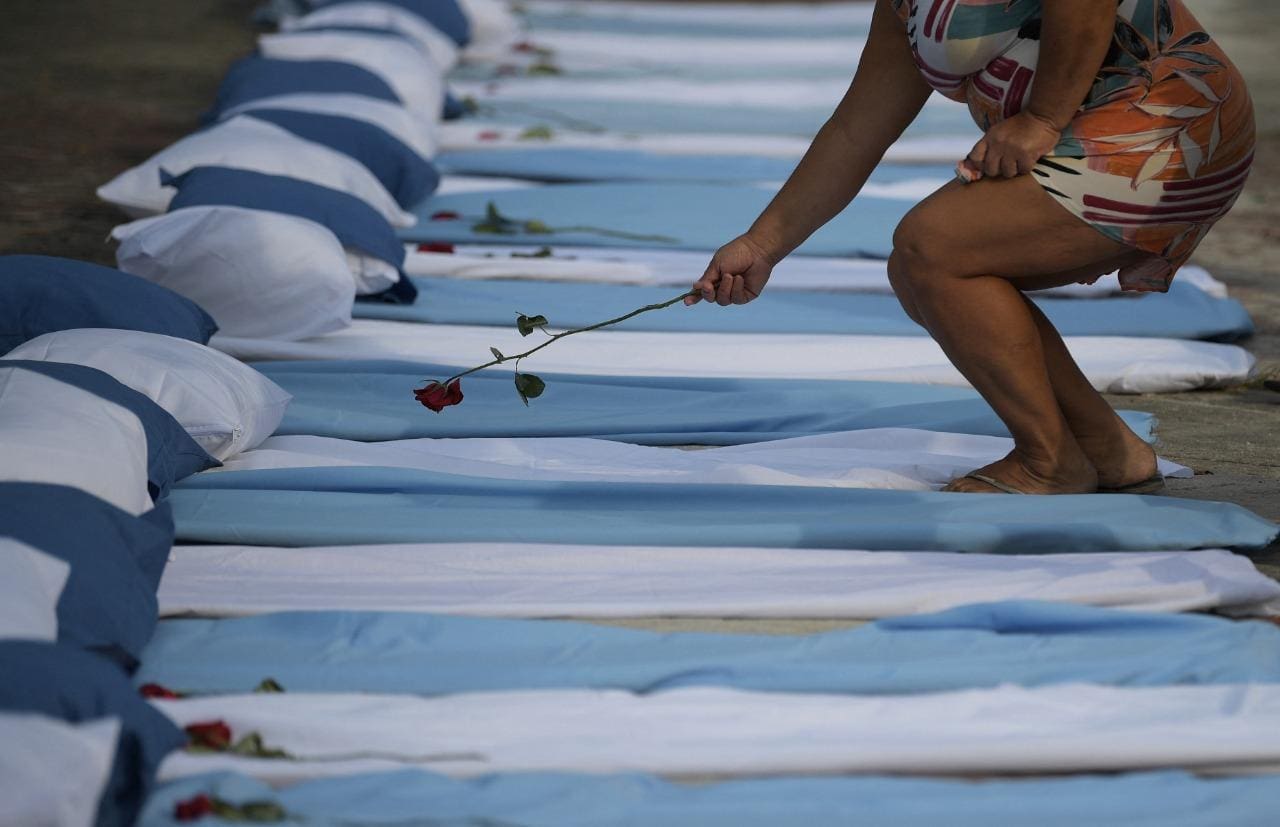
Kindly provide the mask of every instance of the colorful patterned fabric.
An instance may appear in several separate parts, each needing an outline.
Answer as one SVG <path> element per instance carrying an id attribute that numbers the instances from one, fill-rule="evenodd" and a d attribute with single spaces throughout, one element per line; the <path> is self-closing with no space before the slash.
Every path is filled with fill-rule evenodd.
<path id="1" fill-rule="evenodd" d="M 1230 209 L 1245 184 L 1254 154 L 1253 106 L 1241 75 L 1180 0 L 1124 0 L 1118 3 L 1113 40 L 1094 85 L 1053 152 L 1033 168 L 1033 178 L 1065 208 L 1114 240 L 1149 253 L 1149 257 L 1119 273 L 1123 289 L 1163 292 L 1213 224 Z M 1039 50 L 1042 0 L 891 0 L 907 28 L 915 60 L 928 84 L 947 97 L 967 103 L 977 124 L 984 129 L 1019 112 L 1030 97 Z"/>

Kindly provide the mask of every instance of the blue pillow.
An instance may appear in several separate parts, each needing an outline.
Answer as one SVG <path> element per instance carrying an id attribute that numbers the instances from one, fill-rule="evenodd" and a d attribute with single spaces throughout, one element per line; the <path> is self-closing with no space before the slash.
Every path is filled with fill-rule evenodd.
<path id="1" fill-rule="evenodd" d="M 132 825 L 152 788 L 158 766 L 167 754 L 186 745 L 185 733 L 142 698 L 119 667 L 92 654 L 57 644 L 23 641 L 0 641 L 0 710 L 41 714 L 73 724 L 111 716 L 120 720 L 121 729 L 113 767 L 99 805 L 97 824 L 101 827 L 126 827 Z"/>
<path id="2" fill-rule="evenodd" d="M 219 87 L 214 105 L 203 117 L 206 122 L 217 120 L 222 113 L 253 100 L 294 93 L 333 93 L 358 94 L 399 104 L 403 103 L 388 84 L 378 75 L 354 64 L 340 61 L 295 61 L 252 56 L 241 59 L 231 66 Z"/>
<path id="3" fill-rule="evenodd" d="M 40 483 L 0 483 L 0 536 L 11 537 L 70 564 L 70 573 L 56 608 L 59 642 L 96 651 L 130 669 L 135 668 L 143 648 L 153 635 L 158 613 L 156 591 L 174 540 L 173 518 L 167 503 L 136 517 L 77 488 Z"/>
<path id="4" fill-rule="evenodd" d="M 108 373 L 86 366 L 59 362 L 10 359 L 0 359 L 0 373 L 6 369 L 21 369 L 40 374 L 88 392 L 127 409 L 136 416 L 144 428 L 147 444 L 148 488 L 153 500 L 164 496 L 173 484 L 200 471 L 219 466 L 220 462 L 209 455 L 170 413 L 147 396 L 119 382 Z"/>
<path id="5" fill-rule="evenodd" d="M 403 208 L 411 209 L 433 193 L 439 184 L 439 173 L 431 163 L 397 138 L 372 123 L 342 116 L 289 110 L 264 108 L 251 110 L 244 115 L 271 123 L 304 139 L 326 146 L 353 158 L 370 170 Z"/>
<path id="6" fill-rule="evenodd" d="M 469 45 L 471 38 L 470 21 L 456 0 L 383 0 L 393 5 L 400 7 L 421 17 L 460 46 Z M 312 8 L 320 8 L 359 0 L 311 0 Z"/>
<path id="7" fill-rule="evenodd" d="M 350 194 L 298 179 L 246 170 L 217 167 L 196 167 L 178 176 L 163 175 L 163 183 L 179 190 L 168 206 L 171 211 L 196 206 L 231 206 L 285 213 L 313 221 L 327 227 L 344 245 L 379 259 L 402 271 L 405 258 L 404 244 L 383 216 L 362 200 Z M 416 296 L 416 288 L 403 276 L 391 290 L 376 296 L 402 302 L 407 288 Z"/>
<path id="8" fill-rule="evenodd" d="M 443 119 L 448 120 L 455 120 L 460 118 L 467 114 L 467 107 L 465 103 L 454 95 L 451 91 L 446 91 L 442 114 Z"/>
<path id="9" fill-rule="evenodd" d="M 217 328 L 213 319 L 198 305 L 170 290 L 119 270 L 76 260 L 36 255 L 0 255 L 0 355 L 31 339 L 46 333 L 79 328 L 110 328 L 157 333 L 206 344 Z"/>

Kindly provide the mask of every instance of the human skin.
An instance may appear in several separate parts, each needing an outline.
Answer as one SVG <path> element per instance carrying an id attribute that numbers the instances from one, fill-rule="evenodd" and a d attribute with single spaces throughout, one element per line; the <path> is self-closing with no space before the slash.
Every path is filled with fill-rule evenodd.
<path id="1" fill-rule="evenodd" d="M 1140 260 L 1144 255 L 1105 236 L 1061 207 L 1026 174 L 1039 158 L 1051 152 L 1063 128 L 1083 101 L 1108 49 L 1115 16 L 1115 0 L 1044 0 L 1040 58 L 1029 104 L 1024 111 L 993 126 L 958 166 L 958 177 L 909 211 L 897 228 L 888 268 L 891 285 L 908 315 L 927 330 L 957 368 L 1005 422 L 1015 442 L 1011 454 L 977 471 L 1027 494 L 1085 493 L 1142 482 L 1156 474 L 1155 452 L 1128 429 L 1078 368 L 1055 328 L 1021 292 L 1089 280 Z M 888 148 L 919 113 L 931 91 L 914 64 L 904 27 L 886 0 L 878 0 L 862 59 L 849 89 L 787 182 L 747 232 L 716 252 L 686 305 L 704 300 L 724 306 L 747 303 L 760 295 L 775 265 L 852 201 Z M 966 476 L 947 485 L 946 491 L 992 493 L 998 489 Z"/>

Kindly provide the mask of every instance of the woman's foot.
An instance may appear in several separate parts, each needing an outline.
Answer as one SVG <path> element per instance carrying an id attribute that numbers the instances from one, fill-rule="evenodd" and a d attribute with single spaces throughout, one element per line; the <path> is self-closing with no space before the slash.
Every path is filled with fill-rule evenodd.
<path id="1" fill-rule="evenodd" d="M 1035 460 L 1025 457 L 1016 449 L 1003 459 L 972 472 L 993 479 L 1024 494 L 1082 494 L 1095 492 L 1098 487 L 1098 475 L 1085 455 L 1077 448 L 1064 451 L 1052 460 Z M 954 480 L 941 490 L 947 492 L 974 493 L 1008 493 L 972 477 L 962 477 Z"/>
<path id="2" fill-rule="evenodd" d="M 1117 418 L 1117 427 L 1104 436 L 1077 437 L 1077 443 L 1097 472 L 1099 488 L 1116 489 L 1142 482 L 1156 476 L 1158 468 L 1156 454 L 1150 445 L 1143 441 Z"/>

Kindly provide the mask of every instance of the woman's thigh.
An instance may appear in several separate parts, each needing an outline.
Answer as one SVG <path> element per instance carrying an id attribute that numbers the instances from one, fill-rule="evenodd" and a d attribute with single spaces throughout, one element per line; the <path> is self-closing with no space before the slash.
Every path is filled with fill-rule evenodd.
<path id="1" fill-rule="evenodd" d="M 893 241 L 896 264 L 912 288 L 928 288 L 933 280 L 998 275 L 1022 289 L 1041 289 L 1091 279 L 1143 258 L 1144 254 L 1106 236 L 1061 207 L 1029 175 L 1010 179 L 984 179 L 972 183 L 950 182 L 912 209 L 899 224 Z"/>

